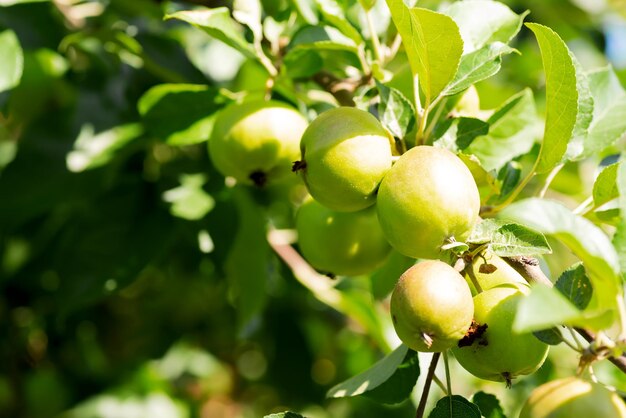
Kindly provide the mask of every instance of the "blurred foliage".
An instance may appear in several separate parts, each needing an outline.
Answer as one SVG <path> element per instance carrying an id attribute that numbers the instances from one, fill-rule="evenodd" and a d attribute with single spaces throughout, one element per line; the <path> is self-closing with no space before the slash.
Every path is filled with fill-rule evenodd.
<path id="1" fill-rule="evenodd" d="M 23 72 L 18 82 L 0 79 L 0 351 L 0 416 L 17 418 L 254 417 L 290 409 L 312 417 L 407 417 L 415 413 L 410 401 L 391 407 L 365 399 L 325 399 L 326 392 L 335 384 L 370 367 L 389 349 L 357 320 L 345 316 L 319 302 L 270 251 L 265 240 L 265 216 L 275 228 L 292 228 L 294 206 L 304 195 L 303 187 L 290 181 L 261 190 L 228 185 L 209 163 L 205 141 L 212 127 L 212 114 L 245 90 L 262 96 L 268 74 L 260 64 L 181 21 L 164 20 L 164 15 L 201 5 L 233 6 L 226 1 L 74 0 L 36 1 L 0 0 L 0 37 L 17 39 L 23 50 Z M 530 8 L 532 20 L 557 30 L 587 69 L 607 64 L 605 52 L 623 82 L 626 78 L 626 58 L 624 2 L 596 2 L 592 0 L 510 0 L 506 2 L 517 14 Z M 290 13 L 290 0 L 263 0 L 264 11 L 276 27 L 295 32 L 285 59 L 286 71 L 302 81 L 302 88 L 277 84 L 274 95 L 281 100 L 299 101 L 318 111 L 328 105 L 310 96 L 326 94 L 305 79 L 321 69 L 345 79 L 341 64 L 360 65 L 351 47 L 346 47 L 337 63 L 324 52 L 298 49 L 298 39 L 327 35 L 314 28 L 319 18 L 310 1 L 293 1 L 301 11 L 296 21 Z M 496 108 L 529 85 L 536 93 L 541 111 L 543 76 L 539 51 L 530 31 L 524 30 L 513 43 L 522 54 L 507 55 L 499 75 L 476 85 L 483 110 Z M 362 278 L 337 285 L 358 313 L 367 310 L 373 296 L 383 299 L 408 261 L 395 255 L 372 279 Z M 557 175 L 552 192 L 574 203 L 589 195 L 596 163 L 570 163 Z M 540 373 L 516 385 L 508 395 L 488 382 L 481 384 L 504 399 L 506 409 L 518 404 L 534 385 L 560 373 L 572 356 L 562 354 L 547 362 Z M 566 248 L 550 242 L 556 254 L 549 262 L 552 272 L 562 272 L 574 262 Z M 381 0 L 374 9 L 383 32 L 390 19 Z M 264 29 L 269 48 L 283 48 L 268 23 Z M 399 68 L 390 84 L 402 91 L 406 86 L 406 74 Z M 349 3 L 351 24 L 361 28 L 355 1 Z M 619 383 L 622 377 L 609 368 L 601 370 L 606 380 Z M 460 389 L 478 382 L 458 371 Z M 351 43 L 344 34 L 340 42 Z"/>

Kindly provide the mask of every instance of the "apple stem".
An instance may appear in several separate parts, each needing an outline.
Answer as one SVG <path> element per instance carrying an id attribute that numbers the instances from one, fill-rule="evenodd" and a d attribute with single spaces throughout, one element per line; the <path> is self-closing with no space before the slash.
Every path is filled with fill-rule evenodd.
<path id="1" fill-rule="evenodd" d="M 448 350 L 447 350 L 443 352 L 444 364 L 446 379 L 447 394 L 450 398 L 450 400 L 452 396 L 451 379 L 449 366 L 448 351 Z M 450 402 L 450 416 L 453 416 L 452 406 L 452 402 Z"/>
<path id="2" fill-rule="evenodd" d="M 431 363 L 430 363 L 419 404 L 417 410 L 416 414 L 416 418 L 423 418 L 430 388 L 435 372 L 438 361 L 441 353 L 437 352 L 432 355 Z"/>

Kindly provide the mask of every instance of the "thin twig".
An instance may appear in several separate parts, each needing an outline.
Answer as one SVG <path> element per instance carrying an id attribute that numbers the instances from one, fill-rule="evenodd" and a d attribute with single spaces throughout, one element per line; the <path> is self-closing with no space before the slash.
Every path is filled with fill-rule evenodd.
<path id="1" fill-rule="evenodd" d="M 433 353 L 433 354 L 422 393 L 416 414 L 416 418 L 423 418 L 430 388 L 436 368 L 441 353 Z"/>
<path id="2" fill-rule="evenodd" d="M 538 195 L 539 198 L 543 198 L 548 190 L 550 185 L 556 176 L 564 166 L 564 164 L 563 163 L 556 165 L 548 175 L 545 180 L 544 184 Z"/>

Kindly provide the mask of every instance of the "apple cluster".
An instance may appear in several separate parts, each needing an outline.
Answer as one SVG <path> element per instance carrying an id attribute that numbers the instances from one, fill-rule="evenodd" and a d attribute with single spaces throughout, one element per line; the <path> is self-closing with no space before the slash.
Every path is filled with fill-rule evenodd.
<path id="1" fill-rule="evenodd" d="M 394 139 L 375 116 L 365 111 L 348 107 L 341 107 L 323 112 L 308 125 L 297 111 L 277 102 L 253 102 L 231 106 L 222 113 L 216 122 L 210 145 L 211 157 L 217 169 L 241 182 L 260 186 L 289 172 L 290 168 L 301 176 L 311 196 L 301 205 L 296 216 L 299 250 L 313 267 L 329 275 L 358 275 L 370 273 L 382 265 L 392 250 L 420 261 L 401 275 L 391 296 L 390 309 L 395 330 L 402 342 L 416 351 L 438 352 L 450 349 L 463 367 L 478 378 L 509 383 L 517 376 L 531 373 L 539 368 L 547 356 L 548 346 L 530 334 L 516 334 L 511 330 L 517 304 L 529 289 L 524 279 L 504 261 L 494 254 L 484 252 L 475 257 L 465 277 L 441 260 L 446 247 L 465 240 L 479 221 L 480 198 L 477 186 L 467 166 L 452 151 L 432 146 L 415 146 L 401 155 L 394 155 Z"/>

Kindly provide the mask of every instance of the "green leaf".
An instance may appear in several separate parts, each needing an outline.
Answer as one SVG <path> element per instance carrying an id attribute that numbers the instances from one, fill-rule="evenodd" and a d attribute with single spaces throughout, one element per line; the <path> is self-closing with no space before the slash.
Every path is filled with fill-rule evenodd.
<path id="1" fill-rule="evenodd" d="M 572 137 L 569 142 L 566 154 L 567 159 L 572 160 L 580 158 L 584 151 L 584 141 L 587 136 L 589 127 L 593 117 L 594 101 L 590 90 L 588 78 L 579 62 L 571 52 L 569 52 L 575 67 L 576 81 L 576 87 L 578 94 L 578 108 L 575 127 L 573 128 Z"/>
<path id="2" fill-rule="evenodd" d="M 270 248 L 266 238 L 266 219 L 264 210 L 253 199 L 249 190 L 243 187 L 236 187 L 233 191 L 233 198 L 236 204 L 239 222 L 239 227 L 235 236 L 235 240 L 227 258 L 225 268 L 230 284 L 238 317 L 238 324 L 240 331 L 261 311 L 265 304 L 267 292 L 266 285 L 269 279 Z M 254 251 L 249 250 L 254 247 Z"/>
<path id="3" fill-rule="evenodd" d="M 233 17 L 239 22 L 249 27 L 251 30 L 256 40 L 261 41 L 263 37 L 262 16 L 262 8 L 260 0 L 234 0 L 233 5 Z"/>
<path id="4" fill-rule="evenodd" d="M 434 145 L 445 148 L 455 153 L 466 150 L 476 138 L 488 133 L 490 127 L 488 123 L 476 118 L 462 117 L 447 119 L 442 123 L 438 124 L 434 135 L 442 137 L 434 143 Z M 440 131 L 446 131 L 442 135 Z"/>
<path id="5" fill-rule="evenodd" d="M 267 415 L 263 418 L 305 418 L 305 417 L 299 414 L 293 412 L 287 411 L 285 412 L 277 413 L 275 414 Z"/>
<path id="6" fill-rule="evenodd" d="M 73 150 L 69 152 L 66 158 L 66 164 L 69 170 L 73 172 L 80 172 L 103 166 L 110 162 L 115 156 L 117 151 L 133 140 L 144 134 L 142 124 L 134 123 L 129 124 L 121 125 L 99 133 L 95 133 L 92 125 L 86 124 L 82 127 L 80 133 L 73 146 Z"/>
<path id="7" fill-rule="evenodd" d="M 380 102 L 378 106 L 378 117 L 384 127 L 390 131 L 394 137 L 401 139 L 405 137 L 408 132 L 412 129 L 415 124 L 415 109 L 409 100 L 398 90 L 386 86 L 377 80 L 375 80 L 380 96 Z"/>
<path id="8" fill-rule="evenodd" d="M 216 112 L 226 104 L 227 100 L 218 93 L 216 89 L 204 85 L 182 84 L 162 84 L 154 87 L 147 91 L 140 99 L 138 103 L 138 109 L 143 118 L 144 125 L 149 133 L 171 145 L 187 145 L 207 141 L 212 131 Z"/>
<path id="9" fill-rule="evenodd" d="M 481 391 L 474 394 L 472 398 L 472 403 L 476 405 L 480 409 L 481 413 L 484 418 L 506 418 L 506 416 L 499 401 L 495 395 L 486 393 Z"/>
<path id="10" fill-rule="evenodd" d="M 363 372 L 335 386 L 328 391 L 327 397 L 334 398 L 365 395 L 383 403 L 397 403 L 401 402 L 409 397 L 419 375 L 419 364 L 417 353 L 404 345 L 401 345 L 391 353 Z"/>
<path id="11" fill-rule="evenodd" d="M 538 331 L 534 331 L 533 334 L 536 338 L 548 345 L 558 345 L 563 342 L 563 338 L 561 333 L 558 327 L 553 327 Z"/>
<path id="12" fill-rule="evenodd" d="M 602 329 L 612 324 L 613 313 L 608 309 L 580 311 L 557 289 L 541 285 L 535 285 L 531 287 L 531 292 L 522 299 L 518 306 L 513 326 L 513 330 L 520 333 L 543 330 L 561 324 L 566 325 Z"/>
<path id="13" fill-rule="evenodd" d="M 9 90 L 19 84 L 23 72 L 24 58 L 21 46 L 15 33 L 10 30 L 6 30 L 0 33 L 0 57 L 2 57 L 2 63 L 0 66 L 0 93 L 4 91 Z"/>
<path id="14" fill-rule="evenodd" d="M 363 42 L 363 39 L 360 33 L 347 19 L 343 10 L 337 0 L 315 0 L 325 21 L 327 21 L 338 29 L 346 36 L 351 39 L 357 44 Z"/>
<path id="15" fill-rule="evenodd" d="M 512 256 L 527 256 L 550 253 L 551 249 L 547 242 L 546 238 L 541 233 L 519 224 L 492 219 L 486 219 L 476 225 L 467 241 L 468 243 L 477 244 L 482 244 L 489 243 L 489 247 L 495 254 L 503 257 Z"/>
<path id="16" fill-rule="evenodd" d="M 496 74 L 501 69 L 502 56 L 517 51 L 502 42 L 494 42 L 483 47 L 466 55 L 462 56 L 457 73 L 454 78 L 441 94 L 447 96 L 457 94 L 463 91 L 478 82 L 486 79 Z"/>
<path id="17" fill-rule="evenodd" d="M 610 146 L 626 134 L 626 120 L 623 116 L 626 112 L 626 93 L 615 73 L 611 66 L 603 69 L 592 72 L 588 74 L 591 92 L 594 102 L 593 120 L 589 127 L 589 130 L 584 142 L 584 152 L 582 157 L 589 156 L 605 149 Z"/>
<path id="18" fill-rule="evenodd" d="M 514 203 L 506 208 L 499 214 L 499 218 L 511 220 L 521 223 L 547 235 L 553 236 L 564 244 L 583 262 L 592 284 L 595 296 L 586 311 L 591 311 L 587 317 L 595 316 L 602 316 L 606 311 L 610 311 L 616 308 L 617 298 L 622 294 L 621 279 L 619 275 L 619 259 L 615 249 L 604 232 L 585 218 L 575 215 L 568 209 L 559 203 L 543 199 L 531 198 Z M 541 327 L 546 328 L 554 323 Z M 606 323 L 596 325 L 600 327 Z M 605 316 L 605 320 L 611 319 Z"/>
<path id="19" fill-rule="evenodd" d="M 502 3 L 496 1 L 484 0 L 476 0 L 472 1 L 462 1 L 453 3 L 444 13 L 451 16 L 458 25 L 464 44 L 464 53 L 467 54 L 480 49 L 487 45 L 495 42 L 508 43 L 519 31 L 523 21 L 528 12 L 518 15 Z"/>
<path id="20" fill-rule="evenodd" d="M 229 9 L 225 7 L 220 7 L 211 9 L 203 9 L 180 11 L 165 16 L 165 19 L 176 19 L 184 21 L 198 27 L 211 36 L 238 50 L 249 58 L 256 59 L 254 47 L 244 38 L 241 27 L 230 15 Z"/>
<path id="21" fill-rule="evenodd" d="M 33 3 L 48 2 L 51 0 L 0 0 L 0 6 L 10 6 L 20 4 Z"/>
<path id="22" fill-rule="evenodd" d="M 478 407 L 466 399 L 459 395 L 454 395 L 441 398 L 437 403 L 435 407 L 428 416 L 430 418 L 481 418 L 481 413 Z"/>
<path id="23" fill-rule="evenodd" d="M 291 0 L 295 6 L 300 15 L 308 24 L 313 25 L 317 25 L 319 21 L 315 4 L 315 0 Z"/>
<path id="24" fill-rule="evenodd" d="M 180 178 L 181 185 L 175 188 L 168 190 L 163 193 L 163 200 L 172 204 L 170 210 L 173 216 L 189 220 L 197 220 L 201 219 L 214 208 L 215 202 L 213 198 L 202 189 L 207 177 L 203 174 L 182 174 Z"/>
<path id="25" fill-rule="evenodd" d="M 532 91 L 528 88 L 511 97 L 495 111 L 487 121 L 489 128 L 488 134 L 475 139 L 465 152 L 476 156 L 487 171 L 498 170 L 513 159 L 528 152 L 532 147 L 539 135 L 538 131 L 540 124 L 536 111 Z"/>
<path id="26" fill-rule="evenodd" d="M 288 53 L 293 53 L 294 51 L 310 49 L 317 50 L 342 50 L 356 53 L 359 50 L 357 44 L 351 39 L 342 34 L 339 30 L 332 26 L 308 26 L 303 28 L 299 31 L 294 36 L 290 44 L 290 49 Z"/>
<path id="27" fill-rule="evenodd" d="M 577 82 L 575 65 L 569 50 L 561 38 L 551 29 L 545 26 L 534 23 L 527 23 L 526 26 L 533 31 L 539 44 L 546 77 L 546 118 L 543 141 L 537 164 L 537 173 L 546 173 L 560 163 L 567 149 L 568 143 L 572 135 L 577 120 L 579 95 L 577 89 Z"/>
<path id="28" fill-rule="evenodd" d="M 547 242 L 546 238 L 540 233 L 524 226 L 517 224 L 508 223 L 499 227 L 496 231 L 489 246 L 492 251 L 497 255 L 502 257 L 511 256 L 528 256 L 542 254 L 551 253 L 551 249 Z"/>
<path id="29" fill-rule="evenodd" d="M 587 276 L 584 267 L 581 263 L 577 263 L 562 273 L 555 284 L 555 287 L 575 306 L 581 310 L 585 309 L 589 304 L 593 293 L 591 282 Z"/>
<path id="30" fill-rule="evenodd" d="M 456 73 L 463 50 L 463 43 L 457 24 L 448 16 L 425 9 L 417 8 L 408 9 L 402 0 L 386 0 L 394 22 L 402 39 L 413 74 L 418 76 L 419 84 L 425 99 L 425 106 L 431 103 L 442 91 L 452 79 Z"/>
<path id="31" fill-rule="evenodd" d="M 618 197 L 619 195 L 619 191 L 617 185 L 617 178 L 618 168 L 622 165 L 622 161 L 608 166 L 602 170 L 594 182 L 592 194 L 594 202 L 594 206 L 598 207 Z"/>
<path id="32" fill-rule="evenodd" d="M 612 242 L 619 256 L 620 267 L 622 275 L 626 276 L 626 164 L 622 163 L 626 160 L 626 153 L 623 152 L 621 156 L 621 162 L 618 167 L 616 177 L 616 182 L 619 194 L 618 203 L 618 207 L 621 214 Z"/>

